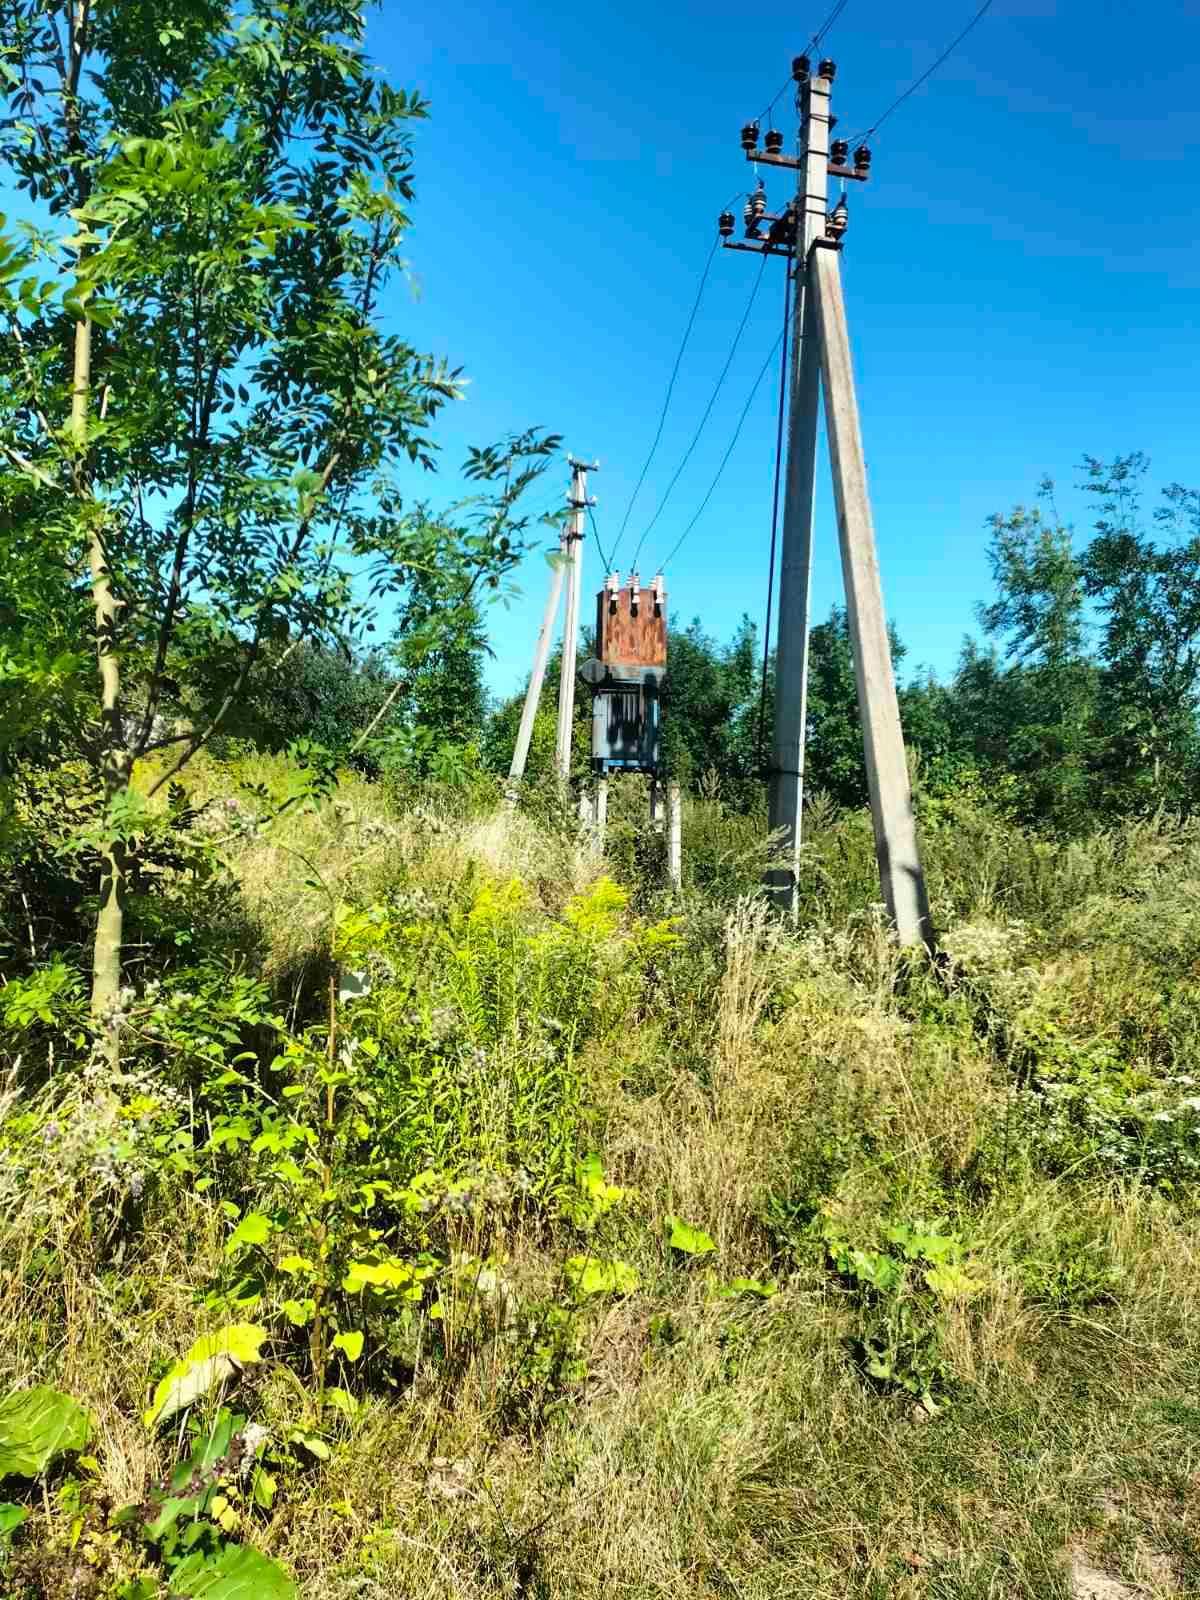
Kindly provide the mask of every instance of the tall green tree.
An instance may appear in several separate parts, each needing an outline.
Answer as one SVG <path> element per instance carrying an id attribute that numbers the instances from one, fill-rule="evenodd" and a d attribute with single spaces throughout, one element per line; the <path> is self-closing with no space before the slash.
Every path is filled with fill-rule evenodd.
<path id="1" fill-rule="evenodd" d="M 1082 556 L 1083 587 L 1100 616 L 1100 678 L 1098 716 L 1106 734 L 1100 764 L 1107 787 L 1124 795 L 1127 804 L 1191 806 L 1198 756 L 1197 714 L 1200 709 L 1200 491 L 1168 485 L 1154 514 L 1154 534 L 1143 523 L 1142 484 L 1150 462 L 1140 451 L 1106 464 L 1092 457 L 1084 457 L 1084 488 L 1098 503 L 1095 535 Z"/>
<path id="2" fill-rule="evenodd" d="M 92 988 L 93 1013 L 105 1025 L 117 1017 L 130 856 L 142 824 L 130 780 L 134 761 L 155 750 L 170 752 L 155 789 L 168 784 L 245 694 L 268 641 L 287 636 L 332 641 L 365 627 L 370 603 L 389 597 L 403 631 L 411 576 L 435 571 L 446 589 L 466 596 L 511 566 L 521 541 L 514 505 L 545 459 L 546 440 L 529 434 L 472 455 L 467 470 L 488 492 L 454 523 L 404 503 L 399 471 L 433 462 L 430 422 L 456 391 L 456 374 L 385 329 L 380 298 L 398 270 L 412 189 L 411 128 L 426 106 L 380 77 L 364 50 L 364 13 L 345 0 L 166 0 L 155 8 L 126 0 L 0 0 L 0 61 L 8 114 L 0 126 L 0 165 L 35 206 L 42 224 L 9 231 L 0 247 L 0 316 L 8 331 L 0 361 L 0 457 L 28 497 L 0 561 L 39 530 L 48 562 L 62 562 L 70 595 L 86 592 L 99 697 L 79 736 L 106 802 Z M 163 726 L 172 703 L 186 708 L 183 727 Z M 356 598 L 352 576 L 366 571 L 370 595 Z"/>

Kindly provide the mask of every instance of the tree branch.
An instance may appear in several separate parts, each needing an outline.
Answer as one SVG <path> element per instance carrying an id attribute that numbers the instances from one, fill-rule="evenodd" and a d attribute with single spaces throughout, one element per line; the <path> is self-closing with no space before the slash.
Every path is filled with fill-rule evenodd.
<path id="1" fill-rule="evenodd" d="M 200 733 L 193 735 L 185 749 L 167 770 L 157 779 L 148 792 L 147 798 L 151 797 L 171 779 L 214 734 L 230 709 L 241 697 L 250 673 L 257 660 L 261 647 L 263 629 L 276 603 L 274 599 L 269 599 L 256 615 L 254 632 L 236 679 L 208 724 Z M 326 492 L 340 458 L 341 445 L 332 452 L 321 476 L 320 490 L 314 498 L 314 507 L 299 525 L 287 558 L 288 566 L 297 560 L 310 534 L 317 504 Z"/>

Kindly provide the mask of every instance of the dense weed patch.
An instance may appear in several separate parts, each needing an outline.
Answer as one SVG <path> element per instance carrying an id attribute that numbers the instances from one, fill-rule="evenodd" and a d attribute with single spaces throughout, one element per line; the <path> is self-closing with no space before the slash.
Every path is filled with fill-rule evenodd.
<path id="1" fill-rule="evenodd" d="M 1118 1578 L 1181 1594 L 1200 1581 L 1199 1432 L 1192 1426 L 1200 1285 L 1193 1193 L 1200 1146 L 1199 977 L 1192 951 L 1198 838 L 1191 826 L 1144 822 L 1054 851 L 963 795 L 923 819 L 945 954 L 935 971 L 898 952 L 876 907 L 869 829 L 861 816 L 813 808 L 799 925 L 780 925 L 755 890 L 771 846 L 762 823 L 725 820 L 716 795 L 692 806 L 688 878 L 679 896 L 662 889 L 636 795 L 614 797 L 609 851 L 537 793 L 514 812 L 487 794 L 388 793 L 357 778 L 260 823 L 252 792 L 288 793 L 286 764 L 253 757 L 251 767 L 199 766 L 189 812 L 224 817 L 223 867 L 168 864 L 162 928 L 188 919 L 188 942 L 149 941 L 139 984 L 124 1000 L 123 1061 L 115 1079 L 92 1054 L 76 953 L 49 939 L 0 990 L 4 1078 L 0 1098 L 0 1558 L 13 1596 L 186 1594 L 687 1596 L 1061 1594 L 1066 1550 Z"/>

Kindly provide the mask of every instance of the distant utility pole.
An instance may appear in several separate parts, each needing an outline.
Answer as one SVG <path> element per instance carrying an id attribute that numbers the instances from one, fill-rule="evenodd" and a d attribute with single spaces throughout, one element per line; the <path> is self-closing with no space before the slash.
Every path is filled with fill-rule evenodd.
<path id="1" fill-rule="evenodd" d="M 742 144 L 748 161 L 797 170 L 797 194 L 781 214 L 768 214 L 763 180 L 745 205 L 745 238 L 733 241 L 734 217 L 726 211 L 718 224 L 727 248 L 787 257 L 794 288 L 791 381 L 776 673 L 775 721 L 769 799 L 770 826 L 783 829 L 788 861 L 767 879 L 778 903 L 795 910 L 801 834 L 808 675 L 810 582 L 819 402 L 823 384 L 842 562 L 877 857 L 883 896 L 902 944 L 933 943 L 927 894 L 919 855 L 870 507 L 840 274 L 839 252 L 849 216 L 844 195 L 828 212 L 827 176 L 862 182 L 868 179 L 872 153 L 860 145 L 850 166 L 847 140 L 829 140 L 836 121 L 829 112 L 835 63 L 822 59 L 814 77 L 807 55 L 792 61 L 801 126 L 799 157 L 784 155 L 782 132 L 768 129 L 760 150 L 758 123 L 742 128 Z"/>
<path id="2" fill-rule="evenodd" d="M 534 654 L 534 659 L 509 773 L 510 785 L 516 785 L 524 773 L 565 577 L 568 588 L 567 616 L 565 621 L 562 671 L 560 679 L 556 767 L 563 779 L 569 774 L 571 737 L 574 702 L 576 649 L 583 519 L 588 502 L 586 496 L 586 467 L 568 457 L 573 479 L 567 500 L 573 510 L 569 525 L 563 530 Z M 564 703 L 566 708 L 564 746 Z"/>
<path id="3" fill-rule="evenodd" d="M 589 502 L 587 496 L 587 465 L 568 457 L 572 472 L 572 482 L 569 500 L 572 510 L 570 525 L 566 537 L 566 571 L 567 591 L 559 694 L 556 748 L 556 767 L 560 781 L 566 783 L 570 773 L 575 694 L 584 518 Z M 590 470 L 598 470 L 598 462 L 593 462 Z"/>

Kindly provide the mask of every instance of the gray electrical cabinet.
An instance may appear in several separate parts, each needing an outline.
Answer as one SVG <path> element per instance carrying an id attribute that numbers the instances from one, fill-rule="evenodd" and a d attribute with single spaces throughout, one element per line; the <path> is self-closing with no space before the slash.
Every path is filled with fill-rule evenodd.
<path id="1" fill-rule="evenodd" d="M 599 771 L 618 770 L 657 771 L 660 761 L 660 698 L 664 671 L 659 667 L 641 667 L 624 664 L 614 667 L 606 667 L 593 685 L 592 723 L 592 758 L 594 767 Z"/>

